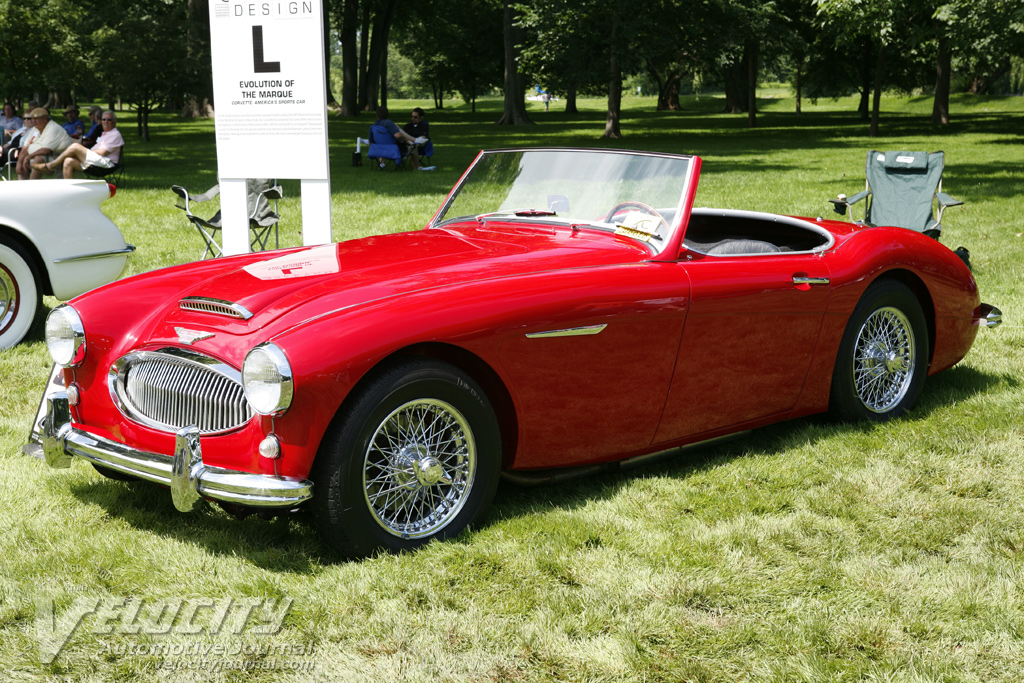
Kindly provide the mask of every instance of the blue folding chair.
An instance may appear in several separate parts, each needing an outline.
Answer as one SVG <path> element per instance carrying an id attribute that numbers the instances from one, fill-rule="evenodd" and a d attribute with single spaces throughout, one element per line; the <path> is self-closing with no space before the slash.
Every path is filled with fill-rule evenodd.
<path id="1" fill-rule="evenodd" d="M 393 162 L 393 168 L 397 169 L 402 166 L 405 158 L 398 143 L 385 126 L 375 124 L 370 126 L 368 135 L 369 145 L 367 156 L 373 162 L 372 167 L 381 169 L 385 169 L 389 160 Z"/>

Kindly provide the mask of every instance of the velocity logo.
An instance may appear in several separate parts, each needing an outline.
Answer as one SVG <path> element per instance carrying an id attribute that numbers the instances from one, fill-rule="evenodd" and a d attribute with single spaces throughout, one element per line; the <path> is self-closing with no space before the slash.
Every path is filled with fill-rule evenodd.
<path id="1" fill-rule="evenodd" d="M 279 632 L 293 603 L 292 598 L 176 598 L 160 599 L 127 597 L 121 598 L 79 596 L 66 611 L 59 613 L 53 599 L 37 599 L 35 624 L 41 663 L 50 665 L 80 628 L 97 635 L 163 635 L 168 634 L 198 636 L 239 635 L 246 632 L 261 635 L 273 635 Z"/>

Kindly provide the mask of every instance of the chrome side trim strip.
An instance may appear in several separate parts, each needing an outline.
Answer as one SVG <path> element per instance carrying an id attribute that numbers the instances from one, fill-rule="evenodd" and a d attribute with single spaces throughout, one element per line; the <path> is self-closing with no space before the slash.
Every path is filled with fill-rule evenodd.
<path id="1" fill-rule="evenodd" d="M 78 261 L 104 258 L 129 254 L 135 251 L 136 247 L 132 245 L 127 245 L 122 249 L 100 252 L 92 253 L 69 257 L 65 257 L 53 260 L 53 263 L 58 264 Z"/>
<path id="2" fill-rule="evenodd" d="M 540 332 L 532 333 L 528 333 L 524 336 L 531 339 L 560 337 L 589 336 L 598 334 L 606 328 L 608 324 L 597 325 Z"/>
<path id="3" fill-rule="evenodd" d="M 203 465 L 199 438 L 185 427 L 176 437 L 176 451 L 173 457 L 133 449 L 121 443 L 93 435 L 71 426 L 67 392 L 59 392 L 47 400 L 47 417 L 44 424 L 43 449 L 47 463 L 54 468 L 69 467 L 74 455 L 113 470 L 172 488 L 175 505 L 182 511 L 200 497 L 254 507 L 293 507 L 312 498 L 313 482 L 299 478 L 242 472 Z"/>
<path id="4" fill-rule="evenodd" d="M 246 320 L 252 318 L 253 314 L 240 304 L 218 299 L 206 297 L 187 297 L 179 301 L 179 309 L 189 311 L 200 312 Z"/>
<path id="5" fill-rule="evenodd" d="M 803 284 L 810 285 L 827 285 L 830 283 L 830 279 L 826 277 L 816 277 L 798 276 L 794 275 L 792 279 L 794 285 L 799 285 Z"/>

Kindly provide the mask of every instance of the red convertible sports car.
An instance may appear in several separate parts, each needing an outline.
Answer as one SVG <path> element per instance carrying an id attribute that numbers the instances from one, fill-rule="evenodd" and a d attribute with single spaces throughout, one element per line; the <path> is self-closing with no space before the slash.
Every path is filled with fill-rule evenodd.
<path id="1" fill-rule="evenodd" d="M 550 469 L 606 466 L 791 418 L 828 411 L 839 419 L 887 420 L 912 406 L 927 376 L 951 367 L 966 355 L 980 327 L 999 323 L 999 310 L 981 303 L 973 276 L 962 260 L 939 242 L 909 230 L 741 211 L 692 208 L 701 162 L 694 156 L 604 150 L 532 149 L 488 151 L 478 156 L 425 229 L 333 244 L 224 258 L 146 273 L 91 291 L 52 311 L 46 323 L 47 345 L 64 378 L 44 396 L 43 449 L 50 466 L 65 467 L 77 456 L 115 479 L 142 479 L 167 486 L 178 510 L 189 511 L 205 497 L 233 511 L 309 508 L 327 544 L 346 556 L 402 550 L 458 533 L 485 515 L 501 476 L 543 478 Z"/>

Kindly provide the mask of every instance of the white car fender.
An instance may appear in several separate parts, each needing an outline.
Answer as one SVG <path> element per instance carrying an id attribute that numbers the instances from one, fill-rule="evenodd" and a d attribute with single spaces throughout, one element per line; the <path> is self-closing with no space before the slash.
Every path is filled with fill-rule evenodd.
<path id="1" fill-rule="evenodd" d="M 51 179 L 0 183 L 0 224 L 24 235 L 37 249 L 55 295 L 60 300 L 67 300 L 84 292 L 117 279 L 123 270 L 133 247 L 127 244 L 118 228 L 100 209 L 101 204 L 112 195 L 110 186 L 102 180 Z"/>

